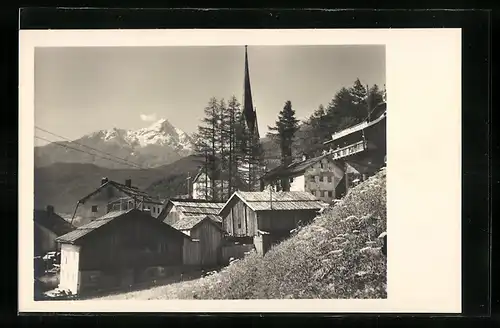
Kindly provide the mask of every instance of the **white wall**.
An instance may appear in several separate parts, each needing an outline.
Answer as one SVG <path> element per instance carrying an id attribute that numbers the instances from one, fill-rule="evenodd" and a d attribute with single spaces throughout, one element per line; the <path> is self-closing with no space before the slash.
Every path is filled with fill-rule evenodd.
<path id="1" fill-rule="evenodd" d="M 61 249 L 61 257 L 60 278 L 59 289 L 70 290 L 73 294 L 77 294 L 79 292 L 80 282 L 79 265 L 79 261 L 80 247 L 75 245 L 67 244 L 62 244 Z"/>
<path id="2" fill-rule="evenodd" d="M 295 177 L 294 176 L 293 180 L 290 185 L 290 191 L 305 191 L 305 179 L 304 175 L 299 176 Z"/>

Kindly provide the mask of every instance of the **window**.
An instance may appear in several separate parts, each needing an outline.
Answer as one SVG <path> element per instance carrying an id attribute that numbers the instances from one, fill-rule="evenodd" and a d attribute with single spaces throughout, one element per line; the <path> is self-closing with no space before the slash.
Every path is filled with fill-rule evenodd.
<path id="1" fill-rule="evenodd" d="M 241 222 L 239 222 L 238 225 L 238 229 L 242 228 L 241 227 Z"/>
<path id="2" fill-rule="evenodd" d="M 321 191 L 321 197 L 325 197 L 325 191 Z"/>
<path id="3" fill-rule="evenodd" d="M 320 164 L 320 168 L 323 169 L 324 168 L 324 164 L 322 161 Z"/>
<path id="4" fill-rule="evenodd" d="M 332 191 L 328 191 L 328 197 L 332 198 L 333 196 L 333 192 Z"/>
<path id="5" fill-rule="evenodd" d="M 91 209 L 92 212 L 95 213 L 98 211 L 98 206 L 97 205 L 93 205 Z"/>

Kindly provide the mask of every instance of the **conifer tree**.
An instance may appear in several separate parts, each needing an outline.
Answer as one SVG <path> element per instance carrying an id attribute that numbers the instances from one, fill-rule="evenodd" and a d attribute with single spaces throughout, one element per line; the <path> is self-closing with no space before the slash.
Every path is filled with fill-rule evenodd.
<path id="1" fill-rule="evenodd" d="M 270 136 L 279 144 L 281 152 L 281 162 L 283 166 L 288 166 L 292 161 L 292 147 L 295 135 L 299 128 L 299 122 L 295 116 L 295 112 L 292 108 L 291 101 L 286 101 L 285 105 L 282 111 L 279 112 L 278 119 L 274 127 L 269 127 L 269 131 L 275 131 L 278 133 Z M 288 179 L 282 179 L 282 189 L 288 192 L 290 187 Z"/>

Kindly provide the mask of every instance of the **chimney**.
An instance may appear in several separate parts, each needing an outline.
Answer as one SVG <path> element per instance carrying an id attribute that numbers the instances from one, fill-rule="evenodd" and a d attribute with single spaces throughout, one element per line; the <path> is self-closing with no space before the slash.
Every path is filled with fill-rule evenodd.
<path id="1" fill-rule="evenodd" d="M 125 182 L 125 186 L 131 188 L 131 179 L 126 179 Z"/>
<path id="2" fill-rule="evenodd" d="M 50 205 L 47 205 L 46 210 L 49 215 L 55 214 L 54 213 L 54 206 Z"/>
<path id="3" fill-rule="evenodd" d="M 108 178 L 107 177 L 103 177 L 101 180 L 101 186 L 108 182 Z"/>

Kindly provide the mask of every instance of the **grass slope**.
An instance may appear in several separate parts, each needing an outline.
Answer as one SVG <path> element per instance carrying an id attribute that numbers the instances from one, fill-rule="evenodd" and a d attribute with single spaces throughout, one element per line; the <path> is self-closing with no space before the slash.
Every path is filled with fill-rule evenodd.
<path id="1" fill-rule="evenodd" d="M 295 298 L 323 299 L 342 298 L 386 298 L 386 257 L 381 253 L 382 240 L 377 237 L 386 230 L 386 189 L 385 168 L 373 177 L 351 190 L 347 196 L 336 206 L 328 209 L 311 224 L 302 228 L 292 237 L 271 249 L 264 257 L 260 257 L 254 252 L 216 274 L 201 279 L 195 284 L 179 292 L 178 298 L 217 299 L 272 299 Z"/>

